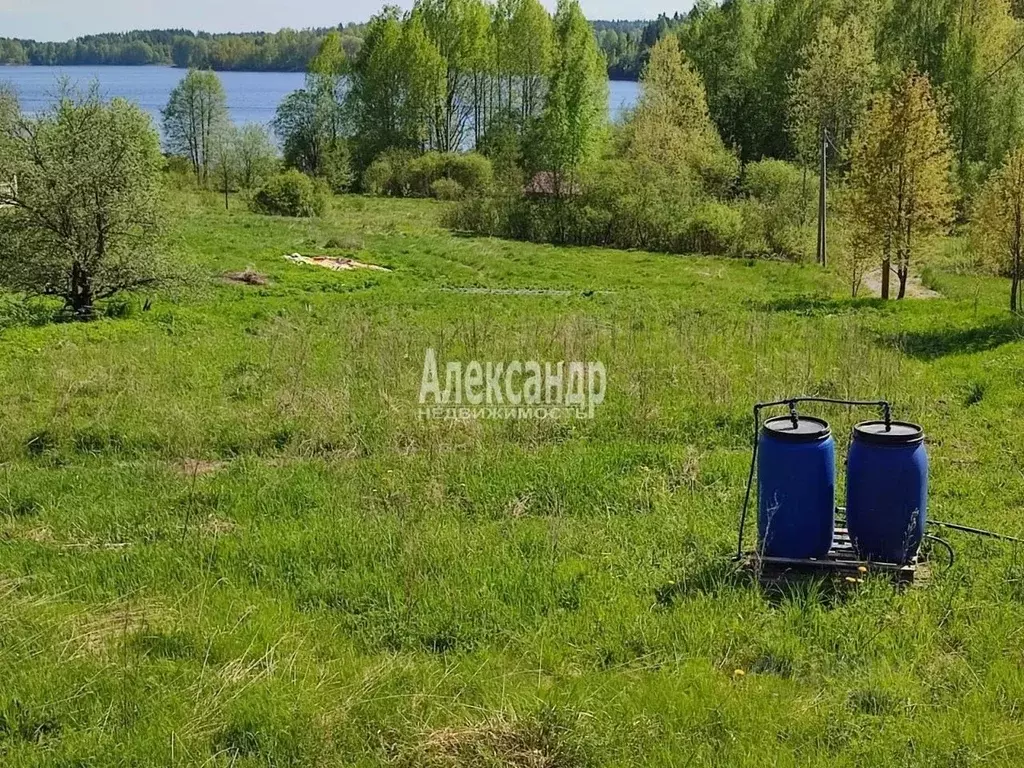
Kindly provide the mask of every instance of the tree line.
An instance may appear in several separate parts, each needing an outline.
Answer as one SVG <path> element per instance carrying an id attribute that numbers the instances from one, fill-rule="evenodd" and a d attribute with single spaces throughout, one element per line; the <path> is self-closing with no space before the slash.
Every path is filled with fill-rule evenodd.
<path id="1" fill-rule="evenodd" d="M 65 66 L 70 65 L 166 65 L 223 71 L 305 71 L 330 29 L 298 30 L 286 29 L 273 33 L 228 33 L 224 34 L 196 33 L 185 29 L 145 30 L 85 36 L 66 42 L 42 42 L 26 39 L 0 38 L 0 64 Z M 638 80 L 646 51 L 672 23 L 678 23 L 679 18 L 662 17 L 653 21 L 594 21 L 593 25 L 598 42 L 607 60 L 609 78 L 621 80 Z M 349 24 L 337 26 L 344 51 L 352 58 L 357 53 L 365 33 L 365 24 Z"/>
<path id="2" fill-rule="evenodd" d="M 65 66 L 70 65 L 146 65 L 155 64 L 225 71 L 304 71 L 329 32 L 336 30 L 348 55 L 355 55 L 361 43 L 362 25 L 348 24 L 332 29 L 281 30 L 275 33 L 235 33 L 213 34 L 180 29 L 146 30 L 85 36 L 66 42 L 43 42 L 11 38 L 0 38 L 0 64 Z"/>

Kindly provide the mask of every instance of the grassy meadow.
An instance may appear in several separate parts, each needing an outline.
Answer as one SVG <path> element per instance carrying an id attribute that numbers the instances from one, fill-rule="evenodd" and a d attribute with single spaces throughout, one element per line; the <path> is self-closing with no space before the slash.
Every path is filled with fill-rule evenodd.
<path id="1" fill-rule="evenodd" d="M 53 324 L 36 305 L 0 301 L 0 764 L 7 766 L 516 766 L 1010 766 L 1024 763 L 1024 554 L 1003 543 L 951 534 L 959 559 L 950 570 L 936 563 L 930 584 L 900 594 L 875 576 L 840 594 L 814 587 L 781 600 L 761 593 L 729 565 L 746 480 L 753 402 L 798 394 L 892 399 L 897 417 L 925 425 L 932 457 L 930 516 L 1020 535 L 1024 530 L 1024 327 L 1005 312 L 1007 282 L 930 269 L 925 281 L 944 298 L 898 302 L 846 299 L 842 277 L 812 266 L 554 247 L 461 237 L 442 229 L 439 203 L 335 197 L 330 215 L 310 221 L 255 216 L 240 202 L 176 192 L 167 246 L 193 274 L 187 289 L 111 304 L 109 317 L 90 324 Z M 416 403 L 427 347 L 442 360 L 601 360 L 608 369 L 608 393 L 593 422 L 422 421 Z M 333 272 L 284 260 L 289 253 L 349 255 L 394 270 Z M 872 413 L 821 408 L 839 436 Z M 223 275 L 251 268 L 266 276 L 267 285 L 234 284 Z"/>

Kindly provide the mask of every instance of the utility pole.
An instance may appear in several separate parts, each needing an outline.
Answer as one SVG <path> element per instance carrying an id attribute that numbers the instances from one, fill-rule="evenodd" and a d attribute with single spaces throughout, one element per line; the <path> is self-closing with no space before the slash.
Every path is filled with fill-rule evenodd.
<path id="1" fill-rule="evenodd" d="M 822 129 L 822 139 L 821 143 L 819 192 L 818 219 L 817 262 L 822 266 L 827 266 L 827 248 L 826 244 L 827 226 L 827 207 L 826 203 L 827 181 L 827 161 L 828 139 L 827 129 L 823 124 Z"/>

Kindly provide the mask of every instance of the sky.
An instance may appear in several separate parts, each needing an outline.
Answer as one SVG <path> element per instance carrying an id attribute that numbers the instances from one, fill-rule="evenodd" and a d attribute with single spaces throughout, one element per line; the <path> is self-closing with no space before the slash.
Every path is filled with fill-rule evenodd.
<path id="1" fill-rule="evenodd" d="M 383 5 L 383 0 L 301 0 L 289 3 L 278 0 L 113 0 L 0 0 L 0 37 L 61 41 L 88 34 L 155 28 L 183 28 L 213 32 L 242 31 L 275 31 L 284 27 L 302 28 L 332 26 L 342 22 L 365 21 Z M 693 0 L 580 0 L 584 11 L 590 19 L 653 18 L 663 12 L 668 14 L 689 9 Z M 394 4 L 409 8 L 413 0 L 390 0 Z M 557 0 L 540 0 L 552 10 Z"/>

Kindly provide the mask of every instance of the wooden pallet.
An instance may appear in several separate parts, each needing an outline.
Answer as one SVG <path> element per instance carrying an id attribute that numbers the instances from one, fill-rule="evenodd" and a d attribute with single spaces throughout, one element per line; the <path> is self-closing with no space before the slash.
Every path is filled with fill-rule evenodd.
<path id="1" fill-rule="evenodd" d="M 905 565 L 864 561 L 857 554 L 846 528 L 836 528 L 831 549 L 825 558 L 817 559 L 796 559 L 765 557 L 755 552 L 748 552 L 743 559 L 743 568 L 755 574 L 763 585 L 783 585 L 813 578 L 825 578 L 840 579 L 844 581 L 862 579 L 865 575 L 883 573 L 899 585 L 906 585 L 922 581 L 927 574 L 927 565 L 919 561 L 916 555 L 911 562 Z"/>

